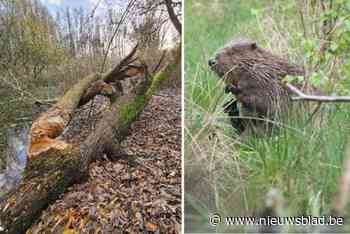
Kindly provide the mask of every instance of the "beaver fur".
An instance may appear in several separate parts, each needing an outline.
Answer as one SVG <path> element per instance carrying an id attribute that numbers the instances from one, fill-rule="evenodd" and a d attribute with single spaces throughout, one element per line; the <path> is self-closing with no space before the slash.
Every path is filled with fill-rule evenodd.
<path id="1" fill-rule="evenodd" d="M 235 95 L 237 103 L 231 102 L 225 106 L 225 110 L 232 118 L 235 113 L 242 117 L 241 123 L 237 123 L 237 120 L 232 120 L 233 125 L 240 130 L 247 128 L 247 126 L 252 124 L 256 127 L 262 123 L 267 123 L 266 119 L 274 121 L 279 120 L 281 114 L 287 112 L 291 103 L 288 91 L 282 84 L 281 79 L 287 75 L 304 75 L 304 70 L 297 65 L 291 63 L 285 59 L 270 52 L 258 46 L 256 42 L 245 41 L 239 42 L 232 42 L 216 51 L 214 57 L 209 60 L 209 65 L 212 70 L 216 72 L 218 76 L 224 79 L 226 84 L 226 92 L 230 92 Z M 242 123 L 244 127 L 241 127 Z"/>

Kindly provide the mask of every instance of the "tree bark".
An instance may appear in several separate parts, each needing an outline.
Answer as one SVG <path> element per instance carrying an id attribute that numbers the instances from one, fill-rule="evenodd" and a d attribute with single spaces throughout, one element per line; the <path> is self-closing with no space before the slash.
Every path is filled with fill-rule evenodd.
<path id="1" fill-rule="evenodd" d="M 0 233 L 24 233 L 40 215 L 42 210 L 57 199 L 61 193 L 63 193 L 67 187 L 81 180 L 87 176 L 89 164 L 103 153 L 116 153 L 119 149 L 119 143 L 126 134 L 132 122 L 136 119 L 152 96 L 160 85 L 161 81 L 167 78 L 172 71 L 180 64 L 181 58 L 180 51 L 175 61 L 167 65 L 159 73 L 152 77 L 139 77 L 143 79 L 136 87 L 133 91 L 120 97 L 113 102 L 105 115 L 97 124 L 97 128 L 80 145 L 65 144 L 64 147 L 53 147 L 28 160 L 24 173 L 23 179 L 19 186 L 8 194 L 0 204 L 0 227 L 4 230 Z M 99 78 L 92 76 L 79 82 L 79 87 L 75 86 L 55 105 L 65 110 L 70 110 L 77 106 L 79 102 L 79 98 L 89 83 Z M 68 114 L 62 118 L 69 118 L 70 114 Z"/>
<path id="2" fill-rule="evenodd" d="M 106 95 L 113 95 L 113 89 L 109 90 L 106 90 L 106 83 L 110 83 L 121 80 L 130 75 L 139 74 L 134 72 L 135 67 L 129 64 L 134 61 L 132 58 L 136 52 L 137 44 L 132 51 L 114 68 L 105 74 L 93 74 L 88 76 L 81 80 L 69 90 L 67 92 L 57 103 L 46 112 L 40 115 L 39 118 L 34 121 L 30 130 L 29 139 L 29 146 L 27 150 L 27 155 L 29 159 L 37 157 L 51 149 L 53 150 L 57 149 L 61 150 L 69 147 L 68 144 L 61 140 L 57 139 L 71 119 L 75 109 L 80 105 L 86 103 L 93 98 L 96 94 L 105 92 Z"/>

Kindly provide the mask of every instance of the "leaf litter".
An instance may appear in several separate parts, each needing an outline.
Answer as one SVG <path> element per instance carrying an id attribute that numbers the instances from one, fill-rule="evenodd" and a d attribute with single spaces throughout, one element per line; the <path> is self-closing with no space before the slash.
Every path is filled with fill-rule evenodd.
<path id="1" fill-rule="evenodd" d="M 179 89 L 164 89 L 155 94 L 137 120 L 132 124 L 129 136 L 121 144 L 126 157 L 111 161 L 103 156 L 104 160 L 97 161 L 91 164 L 89 170 L 89 178 L 83 183 L 74 185 L 53 204 L 46 209 L 38 220 L 27 233 L 48 233 L 52 234 L 59 233 L 100 234 L 115 233 L 181 233 L 181 97 Z M 82 120 L 78 118 L 77 122 Z"/>

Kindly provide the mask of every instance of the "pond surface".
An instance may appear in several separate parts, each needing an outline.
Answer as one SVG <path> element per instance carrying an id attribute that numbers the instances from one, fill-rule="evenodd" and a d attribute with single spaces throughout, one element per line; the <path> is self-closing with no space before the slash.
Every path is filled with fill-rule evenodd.
<path id="1" fill-rule="evenodd" d="M 29 125 L 23 125 L 20 127 L 12 128 L 7 131 L 7 142 L 8 148 L 4 156 L 6 160 L 5 159 L 6 166 L 4 170 L 0 171 L 0 198 L 7 192 L 21 181 L 23 171 L 25 167 L 27 158 L 26 149 L 28 138 Z"/>

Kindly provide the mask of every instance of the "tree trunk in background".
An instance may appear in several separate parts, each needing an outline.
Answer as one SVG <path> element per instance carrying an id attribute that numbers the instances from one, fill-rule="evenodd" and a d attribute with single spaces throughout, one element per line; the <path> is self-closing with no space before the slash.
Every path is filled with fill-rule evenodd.
<path id="1" fill-rule="evenodd" d="M 119 151 L 119 142 L 126 134 L 132 122 L 136 119 L 152 96 L 156 91 L 160 85 L 161 81 L 167 78 L 176 67 L 180 65 L 181 61 L 180 47 L 179 46 L 176 59 L 153 77 L 149 77 L 145 76 L 141 77 L 142 81 L 136 86 L 132 92 L 122 96 L 112 103 L 110 109 L 98 123 L 96 129 L 81 144 L 77 145 L 65 144 L 64 147 L 54 147 L 42 152 L 29 160 L 24 173 L 24 177 L 19 186 L 8 194 L 0 204 L 0 226 L 6 230 L 0 233 L 24 233 L 40 215 L 42 210 L 57 199 L 61 193 L 63 193 L 67 187 L 81 180 L 87 176 L 89 163 L 94 160 L 105 152 L 111 155 Z M 80 84 L 75 86 L 55 105 L 61 107 L 68 112 L 78 105 L 79 100 L 88 84 L 99 79 L 95 76 L 89 76 L 81 81 Z M 116 72 L 112 71 L 101 78 L 109 77 Z M 57 116 L 49 116 L 49 118 L 56 118 Z M 72 114 L 65 114 L 69 116 Z"/>
<path id="2" fill-rule="evenodd" d="M 164 0 L 165 2 L 165 6 L 166 4 L 167 11 L 169 15 L 170 19 L 172 22 L 175 28 L 178 32 L 181 37 L 182 33 L 182 26 L 179 20 L 174 11 L 174 8 L 172 6 L 172 0 Z"/>
<path id="3" fill-rule="evenodd" d="M 71 18 L 70 14 L 70 10 L 67 6 L 66 12 L 67 22 L 68 29 L 69 45 L 71 53 L 72 56 L 75 57 L 75 51 L 76 53 L 75 44 L 73 32 Z"/>

